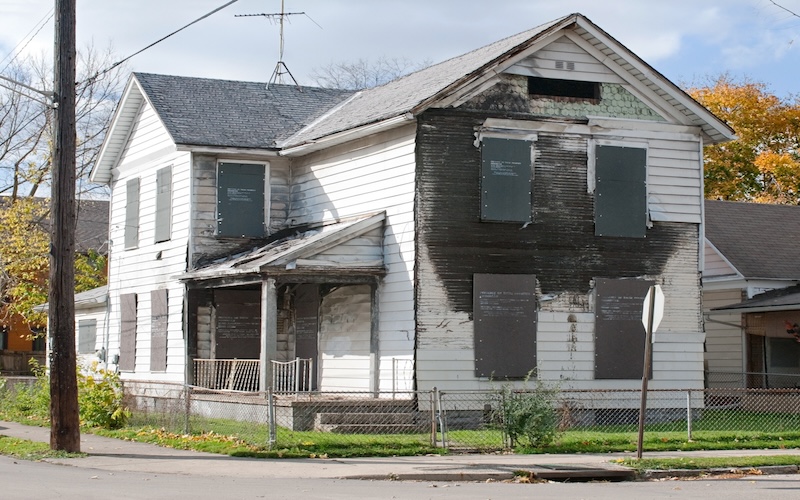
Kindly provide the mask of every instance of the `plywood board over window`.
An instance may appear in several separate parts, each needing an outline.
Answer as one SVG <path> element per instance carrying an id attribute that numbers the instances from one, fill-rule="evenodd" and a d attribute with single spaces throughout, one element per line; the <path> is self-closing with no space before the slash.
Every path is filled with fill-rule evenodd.
<path id="1" fill-rule="evenodd" d="M 78 354 L 95 354 L 97 327 L 97 319 L 88 319 L 86 320 L 79 320 L 78 325 Z"/>
<path id="2" fill-rule="evenodd" d="M 136 294 L 120 294 L 120 301 L 121 326 L 120 335 L 120 348 L 119 369 L 125 371 L 135 371 L 137 316 L 137 298 Z"/>
<path id="3" fill-rule="evenodd" d="M 230 163 L 223 162 L 218 165 L 217 179 L 218 185 L 217 206 L 218 210 L 217 219 L 217 232 L 219 236 L 242 237 L 263 237 L 265 233 L 265 164 Z"/>
<path id="4" fill-rule="evenodd" d="M 172 196 L 172 167 L 165 167 L 157 171 L 156 186 L 156 201 L 155 224 L 155 243 L 171 240 L 171 216 L 172 212 L 171 208 Z"/>
<path id="5" fill-rule="evenodd" d="M 481 220 L 489 222 L 530 222 L 532 218 L 532 191 L 531 142 L 524 140 L 483 137 L 481 149 L 482 160 L 481 179 Z"/>
<path id="6" fill-rule="evenodd" d="M 168 292 L 165 288 L 151 291 L 151 348 L 150 371 L 165 371 L 167 367 L 167 342 L 168 320 Z"/>
<path id="7" fill-rule="evenodd" d="M 596 278 L 595 310 L 595 379 L 641 379 L 643 372 L 645 333 L 642 323 L 643 301 L 653 281 L 634 279 L 610 279 Z"/>
<path id="8" fill-rule="evenodd" d="M 138 246 L 139 226 L 140 185 L 140 180 L 137 178 L 133 179 L 129 179 L 126 184 L 126 204 L 125 215 L 124 244 L 125 248 L 134 248 Z"/>
<path id="9" fill-rule="evenodd" d="M 473 305 L 475 344 L 475 373 L 477 377 L 520 379 L 527 377 L 536 367 L 536 279 L 534 275 L 500 274 L 475 274 L 473 284 Z"/>
<path id="10" fill-rule="evenodd" d="M 641 238 L 645 237 L 647 222 L 646 164 L 647 150 L 643 148 L 605 145 L 596 145 L 595 150 L 595 234 L 599 236 L 618 237 L 632 237 Z"/>

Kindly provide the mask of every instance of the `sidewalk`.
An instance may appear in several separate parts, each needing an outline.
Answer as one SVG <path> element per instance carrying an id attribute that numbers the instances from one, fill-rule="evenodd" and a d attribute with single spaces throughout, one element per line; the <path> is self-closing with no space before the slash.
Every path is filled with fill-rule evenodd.
<path id="1" fill-rule="evenodd" d="M 439 481 L 480 481 L 513 479 L 515 471 L 532 471 L 538 478 L 555 480 L 586 479 L 624 480 L 634 478 L 632 471 L 610 462 L 615 459 L 635 456 L 631 453 L 543 455 L 508 455 L 476 454 L 460 455 L 331 459 L 254 459 L 166 448 L 154 445 L 121 440 L 81 433 L 81 452 L 88 453 L 88 457 L 68 459 L 47 459 L 48 462 L 98 470 L 252 478 L 298 478 L 383 479 Z M 644 458 L 667 457 L 714 456 L 800 455 L 799 449 L 783 450 L 742 450 L 644 453 Z M 33 427 L 11 422 L 0 421 L 0 435 L 49 443 L 50 428 Z M 774 473 L 792 473 L 798 470 L 780 469 Z"/>

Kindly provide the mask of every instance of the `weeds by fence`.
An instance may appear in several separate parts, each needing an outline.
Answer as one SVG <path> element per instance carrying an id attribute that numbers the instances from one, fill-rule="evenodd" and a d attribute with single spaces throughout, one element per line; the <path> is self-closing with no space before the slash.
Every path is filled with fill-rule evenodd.
<path id="1" fill-rule="evenodd" d="M 532 411 L 555 427 L 552 436 L 557 444 L 568 438 L 579 442 L 584 435 L 627 436 L 635 440 L 639 412 L 640 390 L 561 390 L 546 394 L 542 405 L 542 393 L 518 390 L 472 391 L 427 391 L 384 393 L 279 392 L 266 394 L 202 389 L 189 386 L 138 383 L 130 388 L 127 403 L 132 410 L 131 425 L 146 425 L 186 434 L 211 433 L 235 437 L 255 446 L 277 449 L 320 446 L 327 449 L 335 442 L 340 447 L 367 445 L 385 448 L 387 454 L 400 449 L 435 447 L 453 450 L 504 450 L 515 444 L 534 446 L 549 441 L 521 440 L 526 434 L 519 426 Z M 657 434 L 663 439 L 690 440 L 706 434 L 738 436 L 748 434 L 778 438 L 800 439 L 800 389 L 760 389 L 723 387 L 701 390 L 648 390 L 646 421 L 646 433 Z"/>

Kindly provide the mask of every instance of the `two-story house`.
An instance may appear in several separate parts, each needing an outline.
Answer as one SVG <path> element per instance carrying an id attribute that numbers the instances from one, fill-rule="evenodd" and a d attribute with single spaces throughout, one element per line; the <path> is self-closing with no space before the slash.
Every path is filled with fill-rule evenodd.
<path id="1" fill-rule="evenodd" d="M 119 367 L 129 386 L 159 382 L 201 382 L 198 367 L 210 361 L 251 359 L 261 388 L 272 381 L 271 361 L 311 358 L 310 387 L 322 390 L 476 389 L 532 375 L 583 389 L 637 388 L 642 376 L 644 336 L 641 320 L 642 300 L 650 284 L 660 284 L 666 297 L 665 314 L 654 343 L 651 388 L 703 388 L 703 344 L 700 272 L 702 245 L 703 145 L 731 139 L 732 130 L 619 42 L 580 14 L 572 14 L 374 88 L 357 92 L 136 73 L 129 80 L 91 179 L 111 186 L 109 310 L 109 352 L 119 354 Z"/>

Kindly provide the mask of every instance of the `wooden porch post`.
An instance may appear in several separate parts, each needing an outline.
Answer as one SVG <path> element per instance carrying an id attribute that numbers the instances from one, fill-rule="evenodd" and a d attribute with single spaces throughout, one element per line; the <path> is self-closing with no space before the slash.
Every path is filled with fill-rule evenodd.
<path id="1" fill-rule="evenodd" d="M 261 328 L 259 390 L 265 393 L 272 384 L 272 378 L 271 361 L 277 358 L 277 295 L 275 278 L 264 278 L 262 282 L 261 305 Z"/>
<path id="2" fill-rule="evenodd" d="M 377 398 L 379 391 L 380 372 L 379 359 L 379 303 L 376 283 L 370 286 L 371 292 L 371 317 L 370 340 L 370 390 Z"/>

